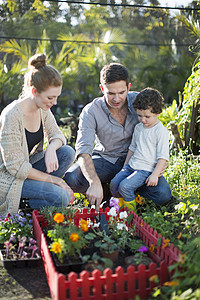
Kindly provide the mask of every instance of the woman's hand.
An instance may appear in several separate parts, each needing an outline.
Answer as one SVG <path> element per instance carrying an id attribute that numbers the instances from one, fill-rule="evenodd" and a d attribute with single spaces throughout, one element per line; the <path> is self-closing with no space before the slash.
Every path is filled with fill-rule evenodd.
<path id="1" fill-rule="evenodd" d="M 57 180 L 59 181 L 54 184 L 56 184 L 67 191 L 70 195 L 71 200 L 74 200 L 75 199 L 73 190 L 68 186 L 64 180 L 61 179 L 63 178 L 58 178 L 61 180 Z"/>
<path id="2" fill-rule="evenodd" d="M 45 158 L 46 172 L 49 173 L 50 173 L 57 170 L 59 166 L 56 152 L 56 149 L 52 143 L 48 145 L 45 153 Z"/>

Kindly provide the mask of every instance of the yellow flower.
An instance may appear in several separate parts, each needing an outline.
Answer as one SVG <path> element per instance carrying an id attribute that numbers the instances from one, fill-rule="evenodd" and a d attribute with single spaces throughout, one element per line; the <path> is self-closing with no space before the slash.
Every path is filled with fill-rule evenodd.
<path id="1" fill-rule="evenodd" d="M 153 244 L 151 244 L 149 249 L 150 249 L 151 252 L 153 252 L 155 248 Z"/>
<path id="2" fill-rule="evenodd" d="M 54 242 L 52 246 L 52 251 L 55 253 L 60 253 L 61 251 L 61 246 L 58 242 Z"/>
<path id="3" fill-rule="evenodd" d="M 76 233 L 72 233 L 70 236 L 70 240 L 74 242 L 78 241 L 79 239 L 79 235 Z"/>
<path id="4" fill-rule="evenodd" d="M 167 286 L 177 286 L 179 283 L 176 281 L 169 281 L 167 282 L 166 282 L 162 285 Z"/>
<path id="5" fill-rule="evenodd" d="M 150 282 L 154 282 L 158 279 L 158 275 L 152 275 L 149 279 Z"/>
<path id="6" fill-rule="evenodd" d="M 54 217 L 55 218 L 53 218 L 56 223 L 62 223 L 64 220 L 64 216 L 60 213 L 56 213 Z"/>
<path id="7" fill-rule="evenodd" d="M 182 264 L 186 263 L 185 262 L 185 260 L 186 254 L 181 254 L 179 258 L 179 262 Z"/>
<path id="8" fill-rule="evenodd" d="M 141 221 L 140 226 L 143 227 L 144 225 L 143 221 L 142 223 Z"/>
<path id="9" fill-rule="evenodd" d="M 80 222 L 80 227 L 83 232 L 87 232 L 88 230 L 88 222 L 86 220 L 82 219 Z"/>
<path id="10" fill-rule="evenodd" d="M 182 233 L 181 231 L 177 237 L 177 239 L 180 239 L 182 235 Z"/>
<path id="11" fill-rule="evenodd" d="M 164 242 L 163 246 L 162 247 L 162 248 L 166 248 L 168 245 L 170 241 L 169 239 L 165 239 Z"/>
<path id="12" fill-rule="evenodd" d="M 89 203 L 87 199 L 86 198 L 83 202 L 84 206 L 87 207 L 88 207 Z"/>

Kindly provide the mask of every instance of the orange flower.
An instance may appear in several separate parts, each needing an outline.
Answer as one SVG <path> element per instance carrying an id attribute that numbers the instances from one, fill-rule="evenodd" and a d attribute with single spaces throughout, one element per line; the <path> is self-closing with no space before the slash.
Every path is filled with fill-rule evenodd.
<path id="1" fill-rule="evenodd" d="M 54 242 L 56 243 L 53 243 L 52 247 L 52 251 L 55 253 L 60 253 L 61 251 L 61 246 L 58 242 Z"/>
<path id="2" fill-rule="evenodd" d="M 142 196 L 138 195 L 135 200 L 136 200 L 137 203 L 141 204 L 141 197 Z"/>
<path id="3" fill-rule="evenodd" d="M 87 232 L 88 230 L 88 222 L 86 220 L 82 219 L 80 222 L 80 227 L 83 232 Z"/>
<path id="4" fill-rule="evenodd" d="M 55 218 L 53 218 L 56 223 L 62 223 L 64 220 L 64 216 L 60 213 L 56 213 L 54 217 Z"/>
<path id="5" fill-rule="evenodd" d="M 181 254 L 179 258 L 179 262 L 182 264 L 186 263 L 185 262 L 186 254 Z"/>
<path id="6" fill-rule="evenodd" d="M 153 252 L 155 248 L 153 244 L 151 244 L 149 249 L 150 249 L 151 252 Z"/>
<path id="7" fill-rule="evenodd" d="M 177 286 L 179 283 L 176 281 L 169 281 L 167 282 L 166 282 L 162 285 L 167 286 Z"/>
<path id="8" fill-rule="evenodd" d="M 149 279 L 150 282 L 154 282 L 158 279 L 158 275 L 152 275 Z"/>
<path id="9" fill-rule="evenodd" d="M 140 224 L 141 227 L 145 226 L 144 225 L 143 220 Z"/>
<path id="10" fill-rule="evenodd" d="M 167 239 L 163 241 L 165 242 L 164 243 L 162 247 L 162 248 L 166 248 L 168 245 L 170 241 L 171 240 Z"/>
<path id="11" fill-rule="evenodd" d="M 72 233 L 70 236 L 70 240 L 74 242 L 78 241 L 79 239 L 79 235 L 76 233 Z"/>
<path id="12" fill-rule="evenodd" d="M 139 195 L 138 195 L 135 200 L 136 200 L 136 202 L 140 205 L 144 204 L 145 202 L 145 200 Z"/>
<path id="13" fill-rule="evenodd" d="M 182 235 L 182 233 L 181 231 L 177 237 L 177 239 L 180 239 Z"/>

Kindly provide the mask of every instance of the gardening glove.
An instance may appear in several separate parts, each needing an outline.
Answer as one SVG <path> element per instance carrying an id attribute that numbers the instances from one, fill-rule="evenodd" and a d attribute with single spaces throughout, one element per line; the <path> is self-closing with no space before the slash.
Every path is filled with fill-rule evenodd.
<path id="1" fill-rule="evenodd" d="M 132 212 L 136 212 L 136 200 L 135 199 L 131 201 L 124 201 L 123 199 L 124 205 L 125 207 L 129 208 Z"/>

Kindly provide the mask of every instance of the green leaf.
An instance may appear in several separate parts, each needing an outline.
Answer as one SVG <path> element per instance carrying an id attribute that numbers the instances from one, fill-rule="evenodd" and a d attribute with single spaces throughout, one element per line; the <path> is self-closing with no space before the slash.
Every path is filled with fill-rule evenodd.
<path id="1" fill-rule="evenodd" d="M 159 237 L 158 242 L 157 240 L 157 245 L 160 247 L 162 243 L 162 237 Z"/>

